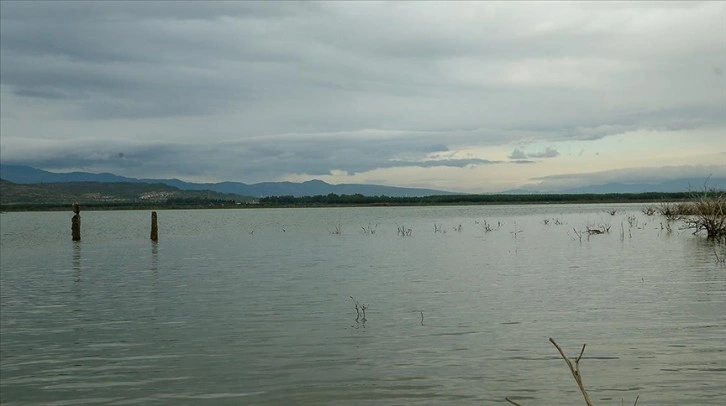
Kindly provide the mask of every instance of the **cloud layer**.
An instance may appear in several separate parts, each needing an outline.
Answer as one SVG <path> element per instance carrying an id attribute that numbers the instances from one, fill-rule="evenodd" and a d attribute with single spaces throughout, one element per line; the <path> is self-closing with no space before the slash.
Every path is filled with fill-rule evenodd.
<path id="1" fill-rule="evenodd" d="M 424 179 L 452 190 L 485 191 L 506 183 L 483 180 L 492 170 L 508 172 L 512 188 L 542 175 L 588 172 L 594 155 L 613 147 L 609 141 L 619 136 L 624 150 L 641 148 L 642 138 L 662 140 L 649 146 L 658 166 L 685 165 L 691 159 L 718 166 L 718 154 L 725 152 L 726 106 L 726 4 L 720 2 L 536 3 L 466 2 L 462 3 L 286 2 L 1 2 L 0 25 L 1 157 L 4 162 L 25 163 L 48 169 L 102 170 L 149 177 L 163 175 L 190 179 L 260 181 L 318 177 L 331 181 L 379 179 L 388 184 L 419 185 Z M 602 170 L 643 166 L 636 158 Z M 689 140 L 690 148 L 672 149 L 673 140 Z M 533 165 L 514 165 L 527 160 Z"/>

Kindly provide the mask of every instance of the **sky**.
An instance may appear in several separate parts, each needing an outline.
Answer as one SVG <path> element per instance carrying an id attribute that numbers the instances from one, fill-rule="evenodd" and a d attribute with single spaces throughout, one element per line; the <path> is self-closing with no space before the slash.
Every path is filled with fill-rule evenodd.
<path id="1" fill-rule="evenodd" d="M 610 182 L 653 182 L 681 177 L 726 177 L 726 2 L 320 2 L 79 2 L 1 1 L 0 6 L 0 161 L 59 172 L 86 171 L 149 178 L 176 178 L 193 182 L 239 181 L 243 182 L 323 180 L 330 183 L 363 183 L 477 193 L 515 189 L 548 190 Z"/>

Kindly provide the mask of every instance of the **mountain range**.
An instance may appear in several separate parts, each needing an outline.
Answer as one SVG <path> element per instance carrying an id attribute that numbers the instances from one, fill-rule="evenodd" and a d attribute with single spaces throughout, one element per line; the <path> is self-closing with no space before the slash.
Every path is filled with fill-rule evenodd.
<path id="1" fill-rule="evenodd" d="M 19 184 L 78 182 L 99 182 L 106 183 L 115 182 L 164 184 L 184 190 L 208 190 L 221 193 L 258 198 L 268 196 L 293 196 L 297 197 L 334 194 L 341 195 L 360 194 L 366 196 L 413 197 L 465 194 L 431 189 L 397 187 L 366 184 L 329 184 L 320 180 L 312 180 L 300 183 L 286 182 L 268 182 L 249 184 L 239 182 L 197 183 L 186 182 L 178 179 L 141 179 L 125 177 L 109 173 L 99 173 L 77 172 L 59 173 L 46 171 L 28 166 L 0 164 L 0 178 Z M 663 181 L 646 183 L 632 183 L 616 182 L 589 185 L 580 187 L 556 190 L 513 189 L 501 192 L 503 194 L 539 194 L 543 193 L 570 194 L 640 193 L 649 192 L 682 192 L 703 190 L 705 178 L 681 178 Z M 726 191 L 726 178 L 712 178 L 708 178 L 707 187 Z"/>
<path id="2" fill-rule="evenodd" d="M 184 190 L 210 190 L 215 192 L 253 197 L 278 196 L 293 196 L 297 197 L 334 194 L 341 195 L 361 194 L 365 196 L 416 197 L 458 194 L 450 192 L 430 189 L 409 188 L 363 184 L 344 184 L 332 185 L 320 180 L 313 180 L 300 183 L 286 182 L 268 182 L 253 184 L 247 184 L 239 182 L 197 183 L 186 182 L 178 179 L 139 179 L 120 176 L 109 173 L 97 173 L 79 172 L 57 173 L 22 165 L 12 165 L 0 164 L 0 178 L 18 184 L 85 182 L 122 183 L 145 183 L 164 184 Z"/>

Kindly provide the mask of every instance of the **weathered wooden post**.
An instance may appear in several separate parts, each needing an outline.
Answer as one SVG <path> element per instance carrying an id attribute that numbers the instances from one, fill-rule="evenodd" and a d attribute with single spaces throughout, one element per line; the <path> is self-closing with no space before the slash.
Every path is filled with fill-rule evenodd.
<path id="1" fill-rule="evenodd" d="M 154 211 L 152 211 L 151 216 L 151 230 L 150 237 L 152 241 L 157 242 L 158 240 L 158 230 L 157 217 L 157 213 Z"/>
<path id="2" fill-rule="evenodd" d="M 80 231 L 81 223 L 80 211 L 80 207 L 78 203 L 73 203 L 73 212 L 75 213 L 72 219 L 72 241 L 81 241 Z"/>

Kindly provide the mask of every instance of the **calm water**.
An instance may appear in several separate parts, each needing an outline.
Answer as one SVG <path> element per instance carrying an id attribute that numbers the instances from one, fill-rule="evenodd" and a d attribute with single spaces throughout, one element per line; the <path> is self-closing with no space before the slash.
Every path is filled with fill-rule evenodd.
<path id="1" fill-rule="evenodd" d="M 587 344 L 581 367 L 586 386 L 597 404 L 630 404 L 640 395 L 639 405 L 726 405 L 726 266 L 715 261 L 714 250 L 722 255 L 726 249 L 677 229 L 667 232 L 661 218 L 641 215 L 639 205 L 580 206 L 487 206 L 431 208 L 370 208 L 186 211 L 159 211 L 160 243 L 148 241 L 150 212 L 82 212 L 82 243 L 70 242 L 71 213 L 5 213 L 0 216 L 0 403 L 9 405 L 256 404 L 502 404 L 506 395 L 525 404 L 584 404 L 566 365 L 547 338 L 554 337 L 573 358 Z M 579 238 L 573 230 L 603 223 L 611 224 L 611 233 Z M 367 307 L 365 321 L 358 317 L 351 296 Z M 410 237 L 397 235 L 397 227 L 412 229 Z M 604 212 L 612 208 L 621 210 L 613 216 Z"/>

